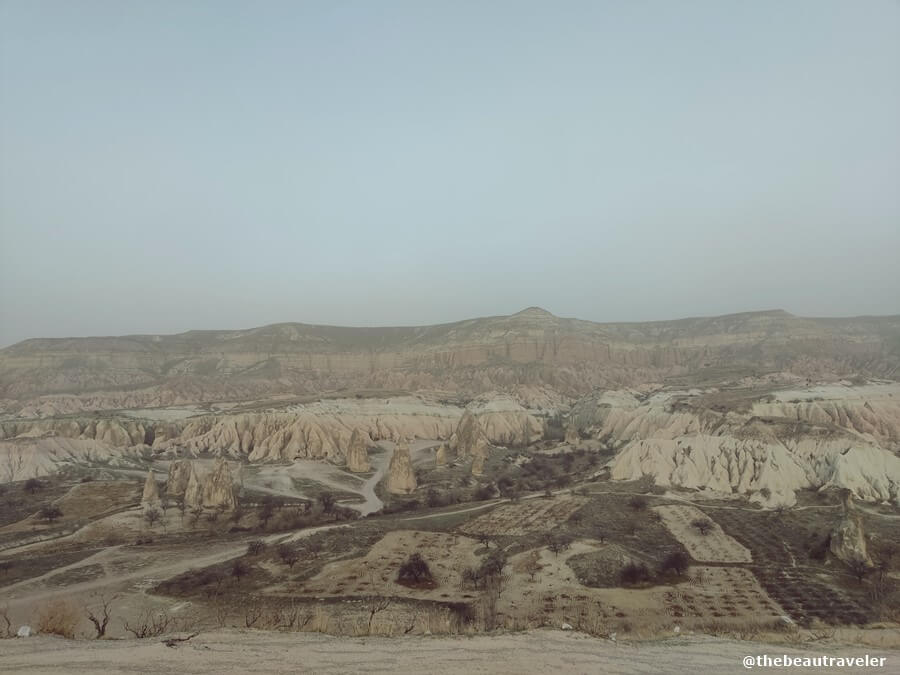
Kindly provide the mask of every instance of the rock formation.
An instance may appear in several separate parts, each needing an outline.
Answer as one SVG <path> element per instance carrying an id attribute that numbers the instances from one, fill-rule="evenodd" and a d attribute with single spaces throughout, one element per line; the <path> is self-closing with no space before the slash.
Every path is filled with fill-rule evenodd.
<path id="1" fill-rule="evenodd" d="M 483 475 L 484 471 L 484 463 L 485 459 L 484 455 L 479 454 L 474 457 L 471 468 L 471 474 L 474 476 L 479 476 Z"/>
<path id="2" fill-rule="evenodd" d="M 401 440 L 397 444 L 390 461 L 388 474 L 387 491 L 393 494 L 410 494 L 416 489 L 417 483 L 410 456 L 409 446 L 405 441 Z"/>
<path id="3" fill-rule="evenodd" d="M 868 553 L 864 534 L 859 514 L 854 510 L 852 493 L 847 489 L 844 493 L 843 508 L 843 516 L 833 531 L 830 540 L 830 551 L 837 558 L 848 564 L 860 561 L 871 567 L 872 561 Z"/>
<path id="4" fill-rule="evenodd" d="M 362 473 L 370 471 L 371 467 L 368 460 L 367 445 L 362 433 L 358 429 L 354 429 L 350 441 L 346 454 L 347 467 L 351 472 L 358 473 Z"/>
<path id="5" fill-rule="evenodd" d="M 176 498 L 182 498 L 186 491 L 191 474 L 192 468 L 192 464 L 190 460 L 184 459 L 174 461 L 170 462 L 166 484 L 166 495 Z"/>
<path id="6" fill-rule="evenodd" d="M 436 450 L 435 457 L 435 467 L 442 467 L 446 465 L 448 461 L 447 456 L 448 452 L 447 443 L 441 443 Z"/>
<path id="7" fill-rule="evenodd" d="M 152 469 L 149 470 L 144 484 L 142 497 L 141 501 L 142 505 L 154 505 L 160 503 L 160 497 L 158 488 Z"/>
<path id="8" fill-rule="evenodd" d="M 471 451 L 472 461 L 471 471 L 472 475 L 478 476 L 483 475 L 484 469 L 484 465 L 489 449 L 489 445 L 485 438 L 477 441 Z"/>
<path id="9" fill-rule="evenodd" d="M 219 508 L 225 510 L 233 510 L 237 503 L 234 491 L 234 482 L 228 464 L 224 459 L 220 457 L 212 471 L 203 482 L 202 489 L 202 506 L 209 508 Z"/>
<path id="10" fill-rule="evenodd" d="M 184 503 L 187 508 L 203 508 L 203 485 L 192 462 L 189 462 L 189 475 L 184 494 Z"/>
<path id="11" fill-rule="evenodd" d="M 573 446 L 577 446 L 580 442 L 580 437 L 577 429 L 574 424 L 575 423 L 570 423 L 566 430 L 565 435 L 564 442 L 569 445 Z"/>
<path id="12" fill-rule="evenodd" d="M 466 458 L 471 456 L 472 452 L 479 442 L 486 440 L 485 433 L 481 426 L 478 419 L 470 410 L 466 410 L 459 423 L 454 434 L 451 438 L 451 446 L 455 451 L 457 456 L 461 458 Z"/>

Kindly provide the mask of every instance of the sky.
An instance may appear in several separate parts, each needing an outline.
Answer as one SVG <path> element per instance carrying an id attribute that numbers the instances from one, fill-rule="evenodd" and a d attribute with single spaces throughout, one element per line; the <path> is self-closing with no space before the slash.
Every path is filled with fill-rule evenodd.
<path id="1" fill-rule="evenodd" d="M 558 315 L 601 321 L 641 321 L 779 308 L 805 317 L 900 313 L 900 3 L 895 0 L 590 0 L 463 0 L 179 1 L 0 0 L 0 347 L 26 338 L 236 329 L 287 321 L 349 325 L 427 324 L 515 312 L 536 304 Z"/>

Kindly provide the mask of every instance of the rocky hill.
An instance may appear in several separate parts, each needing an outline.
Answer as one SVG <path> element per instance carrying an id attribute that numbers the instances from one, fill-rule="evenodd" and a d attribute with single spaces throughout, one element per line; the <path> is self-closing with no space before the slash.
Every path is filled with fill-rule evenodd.
<path id="1" fill-rule="evenodd" d="M 896 378 L 900 375 L 900 316 L 839 319 L 808 319 L 777 311 L 644 323 L 598 323 L 557 317 L 536 307 L 512 315 L 482 318 L 432 326 L 384 328 L 352 328 L 291 323 L 238 331 L 192 331 L 184 334 L 29 340 L 0 350 L 0 411 L 25 417 L 49 416 L 93 410 L 149 407 L 246 400 L 347 390 L 436 390 L 474 395 L 490 390 L 505 390 L 523 397 L 557 394 L 574 398 L 598 388 L 619 388 L 676 377 L 699 381 L 786 371 L 817 379 L 856 375 Z"/>

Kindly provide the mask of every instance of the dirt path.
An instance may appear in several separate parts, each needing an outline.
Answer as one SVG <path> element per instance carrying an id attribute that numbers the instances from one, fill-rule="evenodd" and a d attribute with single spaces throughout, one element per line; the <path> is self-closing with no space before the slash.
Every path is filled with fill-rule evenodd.
<path id="1" fill-rule="evenodd" d="M 807 649 L 694 636 L 647 643 L 619 644 L 573 632 L 539 630 L 521 633 L 468 637 L 343 638 L 307 633 L 286 634 L 248 631 L 219 631 L 198 636 L 174 649 L 165 646 L 158 640 L 71 641 L 44 637 L 5 641 L 0 656 L 0 671 L 22 673 L 93 673 L 102 671 L 186 674 L 208 674 L 258 672 L 375 673 L 401 674 L 431 672 L 477 674 L 563 673 L 612 672 L 627 675 L 657 672 L 676 673 L 744 673 L 744 656 L 865 656 L 885 658 L 884 667 L 872 669 L 891 673 L 900 661 L 900 651 L 818 644 Z M 838 672 L 842 669 L 822 669 L 826 672 Z"/>

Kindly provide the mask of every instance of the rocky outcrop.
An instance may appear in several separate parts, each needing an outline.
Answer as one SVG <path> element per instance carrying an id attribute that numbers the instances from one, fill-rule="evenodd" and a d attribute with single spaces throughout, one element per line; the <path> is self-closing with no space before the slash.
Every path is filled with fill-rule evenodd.
<path id="1" fill-rule="evenodd" d="M 387 489 L 391 494 L 404 495 L 412 493 L 417 487 L 415 472 L 412 465 L 408 443 L 401 440 L 397 445 L 391 457 L 388 472 Z"/>
<path id="2" fill-rule="evenodd" d="M 138 470 L 146 467 L 139 452 L 135 450 L 114 448 L 93 440 L 71 439 L 52 436 L 39 438 L 19 438 L 8 441 L 0 441 L 0 483 L 26 480 L 30 478 L 52 475 L 69 466 L 108 466 Z"/>
<path id="3" fill-rule="evenodd" d="M 346 453 L 347 468 L 352 472 L 357 473 L 362 473 L 370 471 L 371 467 L 368 458 L 367 443 L 359 429 L 354 429 Z"/>
<path id="4" fill-rule="evenodd" d="M 836 526 L 831 535 L 830 542 L 830 550 L 833 555 L 845 563 L 850 564 L 861 562 L 869 566 L 873 565 L 867 550 L 866 542 L 860 517 L 853 507 L 853 500 L 852 493 L 848 490 L 844 492 L 843 509 L 843 516 Z"/>
<path id="5" fill-rule="evenodd" d="M 144 484 L 141 502 L 144 506 L 156 505 L 160 503 L 160 498 L 158 486 L 152 470 L 149 470 Z"/>
<path id="6" fill-rule="evenodd" d="M 455 432 L 450 440 L 450 445 L 458 457 L 465 458 L 471 456 L 473 451 L 477 444 L 485 440 L 485 433 L 480 424 L 477 417 L 470 411 L 466 410 L 459 422 Z"/>
<path id="7" fill-rule="evenodd" d="M 208 508 L 214 508 L 231 511 L 236 507 L 237 503 L 234 491 L 234 483 L 228 463 L 221 457 L 216 463 L 213 470 L 202 483 L 202 506 Z"/>
<path id="8" fill-rule="evenodd" d="M 564 442 L 569 445 L 573 446 L 577 446 L 580 441 L 580 437 L 577 429 L 574 424 L 570 424 L 567 428 L 565 433 Z"/>
<path id="9" fill-rule="evenodd" d="M 190 460 L 184 459 L 170 462 L 166 484 L 166 494 L 171 497 L 178 498 L 184 497 L 189 481 L 192 472 L 193 466 Z"/>
<path id="10" fill-rule="evenodd" d="M 480 439 L 475 445 L 471 452 L 472 459 L 471 474 L 477 476 L 484 475 L 484 466 L 490 447 L 486 439 Z"/>
<path id="11" fill-rule="evenodd" d="M 611 477 L 616 480 L 635 480 L 645 476 L 652 476 L 657 484 L 746 495 L 770 505 L 796 503 L 795 492 L 802 489 L 817 489 L 831 486 L 848 488 L 859 498 L 874 501 L 890 501 L 896 503 L 900 500 L 900 459 L 883 449 L 846 440 L 810 438 L 772 442 L 723 436 L 696 435 L 669 439 L 654 438 L 629 442 L 610 463 Z M 770 493 L 768 497 L 761 499 L 760 492 Z"/>
<path id="12" fill-rule="evenodd" d="M 192 461 L 189 465 L 190 466 L 189 475 L 184 494 L 184 503 L 187 508 L 203 508 L 203 485 Z"/>
<path id="13" fill-rule="evenodd" d="M 437 448 L 435 454 L 435 467 L 441 467 L 446 466 L 448 462 L 448 448 L 446 443 L 441 443 Z"/>

